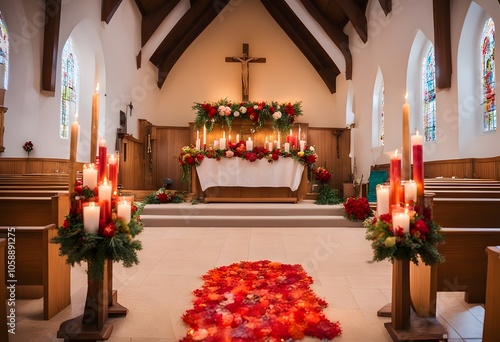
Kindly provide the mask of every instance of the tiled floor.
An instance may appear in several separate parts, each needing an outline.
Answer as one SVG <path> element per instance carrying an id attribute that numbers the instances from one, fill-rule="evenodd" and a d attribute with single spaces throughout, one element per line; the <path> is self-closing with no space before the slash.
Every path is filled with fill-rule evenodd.
<path id="1" fill-rule="evenodd" d="M 148 228 L 139 236 L 144 248 L 139 254 L 140 265 L 124 270 L 118 263 L 114 265 L 114 288 L 118 290 L 118 302 L 129 309 L 127 317 L 108 319 L 113 326 L 111 342 L 166 342 L 177 341 L 186 335 L 187 328 L 180 319 L 184 311 L 191 308 L 192 291 L 203 284 L 199 277 L 211 268 L 244 260 L 268 259 L 286 263 L 300 263 L 314 279 L 313 289 L 321 297 L 325 298 L 329 305 L 325 312 L 330 321 L 340 321 L 343 333 L 335 342 L 392 341 L 383 325 L 391 319 L 377 317 L 376 312 L 391 300 L 391 266 L 389 262 L 371 263 L 372 252 L 368 241 L 364 239 L 365 232 L 364 228 Z M 60 323 L 81 314 L 86 293 L 86 282 L 85 267 L 75 267 L 72 272 L 72 304 L 49 321 L 44 321 L 42 317 L 42 300 L 18 300 L 16 334 L 10 336 L 10 341 L 31 342 L 59 341 L 56 336 Z M 463 303 L 463 293 L 449 292 L 438 294 L 438 320 L 448 328 L 449 341 L 481 341 L 484 310 L 482 306 Z M 304 341 L 318 341 L 306 337 Z"/>

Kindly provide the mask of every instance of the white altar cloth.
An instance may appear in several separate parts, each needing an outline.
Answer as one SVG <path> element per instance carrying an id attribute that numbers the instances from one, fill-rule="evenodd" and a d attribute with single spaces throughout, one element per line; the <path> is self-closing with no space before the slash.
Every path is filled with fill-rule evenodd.
<path id="1" fill-rule="evenodd" d="M 201 187 L 203 191 L 211 187 L 288 187 L 293 191 L 297 190 L 301 181 L 304 166 L 291 158 L 285 158 L 281 157 L 276 161 L 269 163 L 267 159 L 262 159 L 252 162 L 235 157 L 231 158 L 222 157 L 218 162 L 216 159 L 204 158 L 200 165 L 196 167 Z"/>

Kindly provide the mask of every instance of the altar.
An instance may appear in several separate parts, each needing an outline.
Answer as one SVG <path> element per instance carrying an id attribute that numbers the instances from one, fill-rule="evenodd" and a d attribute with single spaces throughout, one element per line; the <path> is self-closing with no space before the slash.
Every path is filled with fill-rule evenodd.
<path id="1" fill-rule="evenodd" d="M 240 158 L 231 158 L 213 159 L 205 158 L 201 164 L 192 170 L 192 185 L 195 196 L 203 198 L 205 203 L 216 202 L 289 202 L 294 203 L 303 199 L 307 192 L 307 170 L 305 166 L 292 158 L 281 158 L 271 163 L 266 159 L 262 159 L 251 162 Z"/>

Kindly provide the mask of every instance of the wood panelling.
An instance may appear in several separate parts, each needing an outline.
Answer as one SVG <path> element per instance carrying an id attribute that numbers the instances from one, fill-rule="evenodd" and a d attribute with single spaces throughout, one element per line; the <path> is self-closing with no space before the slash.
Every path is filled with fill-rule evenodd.
<path id="1" fill-rule="evenodd" d="M 69 169 L 68 160 L 61 159 L 27 158 L 0 158 L 0 174 L 20 174 L 43 173 L 68 173 Z M 83 167 L 83 163 L 77 163 L 76 168 L 81 171 Z"/>
<path id="2" fill-rule="evenodd" d="M 140 141 L 129 135 L 125 135 L 122 140 L 121 145 L 121 152 L 119 166 L 119 183 L 126 189 L 146 189 L 144 183 L 144 169 L 145 161 L 144 144 Z"/>

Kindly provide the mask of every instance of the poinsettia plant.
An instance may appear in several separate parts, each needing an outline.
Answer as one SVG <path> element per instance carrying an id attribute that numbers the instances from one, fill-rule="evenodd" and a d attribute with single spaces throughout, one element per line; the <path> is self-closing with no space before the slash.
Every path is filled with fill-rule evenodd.
<path id="1" fill-rule="evenodd" d="M 301 102 L 290 103 L 292 102 L 278 103 L 277 101 L 261 102 L 255 102 L 251 101 L 239 102 L 230 101 L 225 99 L 213 102 L 196 103 L 192 108 L 196 112 L 195 127 L 198 129 L 205 126 L 210 133 L 216 125 L 223 127 L 228 127 L 230 131 L 233 120 L 249 120 L 257 131 L 267 121 L 272 122 L 273 129 L 278 131 L 285 132 L 290 130 L 297 117 L 302 115 Z"/>
<path id="2" fill-rule="evenodd" d="M 373 215 L 373 212 L 366 197 L 353 196 L 348 198 L 343 204 L 345 211 L 344 216 L 352 221 L 363 221 L 369 217 Z"/>
<path id="3" fill-rule="evenodd" d="M 161 187 L 159 190 L 153 193 L 146 195 L 143 201 L 143 204 L 151 204 L 174 203 L 180 203 L 184 202 L 184 198 L 180 195 L 174 191 L 170 191 L 165 188 L 166 187 Z"/>
<path id="4" fill-rule="evenodd" d="M 426 266 L 444 262 L 444 257 L 439 253 L 438 248 L 439 244 L 443 243 L 444 239 L 441 233 L 441 227 L 431 219 L 431 214 L 430 209 L 426 208 L 420 216 L 413 211 L 409 212 L 410 218 L 410 224 L 409 231 L 405 232 L 402 227 L 393 225 L 391 214 L 383 214 L 377 217 L 369 218 L 363 222 L 366 229 L 366 239 L 372 241 L 372 246 L 374 254 L 373 260 L 378 262 L 388 258 L 392 263 L 395 259 L 412 261 L 413 263 L 418 264 L 420 258 Z"/>

